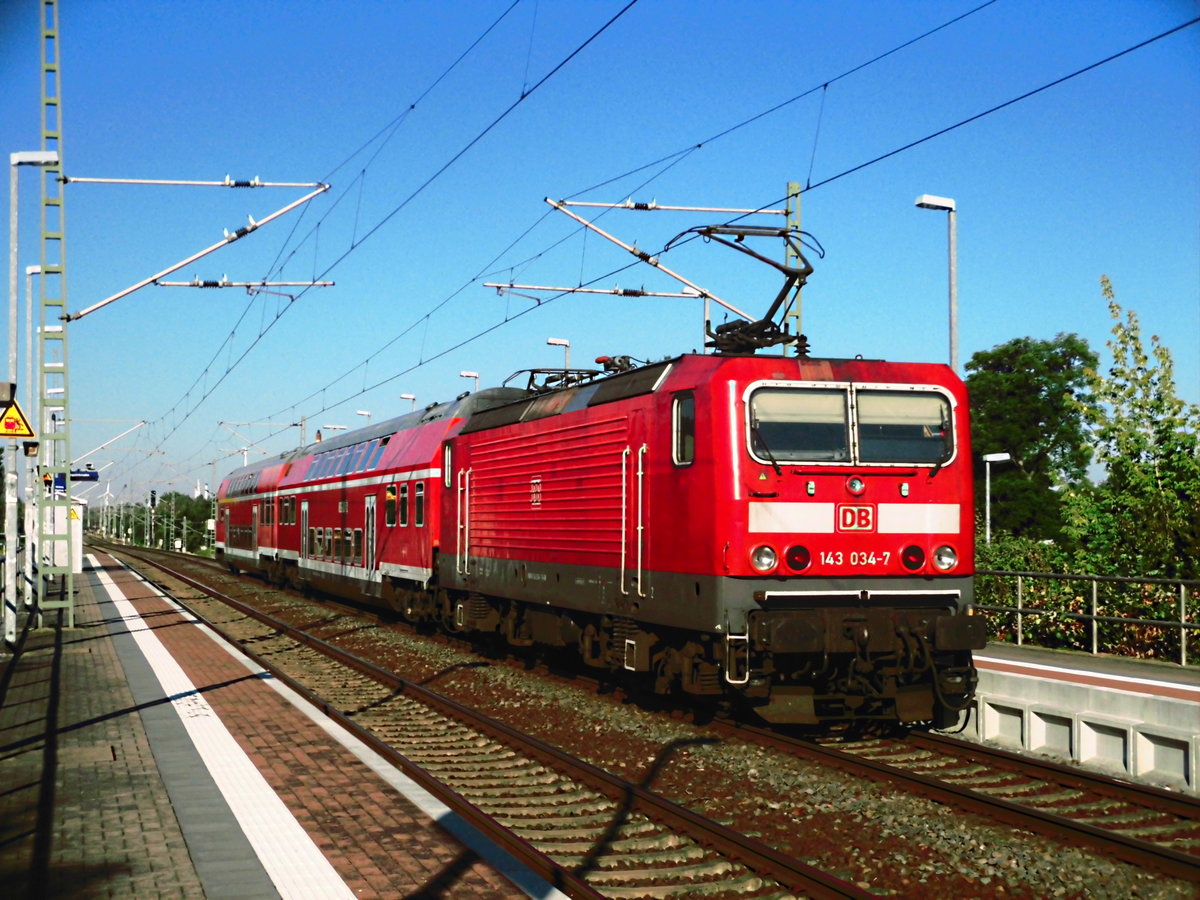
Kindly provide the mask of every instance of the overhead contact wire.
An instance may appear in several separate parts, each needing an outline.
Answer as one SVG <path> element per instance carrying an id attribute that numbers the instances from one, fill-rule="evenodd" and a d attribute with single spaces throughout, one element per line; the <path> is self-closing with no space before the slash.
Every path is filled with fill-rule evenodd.
<path id="1" fill-rule="evenodd" d="M 522 103 L 545 84 L 632 8 L 639 0 L 630 0 L 627 4 L 556 65 L 531 88 L 526 91 L 473 139 L 391 211 L 365 233 L 358 243 L 337 257 L 324 269 L 319 277 L 324 277 L 338 265 L 355 249 L 373 235 L 452 166 L 508 116 Z M 281 313 L 256 337 L 234 363 L 219 378 L 216 384 L 204 394 L 191 409 L 186 412 L 183 419 L 169 432 L 164 440 L 174 434 L 213 392 L 280 319 Z M 297 299 L 307 293 L 307 288 L 297 294 Z"/>

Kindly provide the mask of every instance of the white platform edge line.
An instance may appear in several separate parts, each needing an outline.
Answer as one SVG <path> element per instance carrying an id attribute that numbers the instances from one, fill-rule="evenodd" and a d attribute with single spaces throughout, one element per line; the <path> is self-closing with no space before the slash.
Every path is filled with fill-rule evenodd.
<path id="1" fill-rule="evenodd" d="M 276 888 L 284 898 L 327 897 L 355 897 L 347 885 L 246 754 L 210 706 L 129 601 L 123 598 L 112 577 L 97 567 L 94 555 L 87 555 L 96 576 L 162 686 L 201 757 Z"/>
<path id="2" fill-rule="evenodd" d="M 453 827 L 453 822 L 463 821 L 455 812 L 367 745 L 347 731 L 301 695 L 275 678 L 266 677 L 265 682 L 406 799 L 500 871 L 533 900 L 569 900 L 569 895 L 563 893 L 484 836 L 474 832 L 481 839 L 474 841 L 461 829 Z M 170 598 L 160 594 L 161 599 L 192 621 L 212 640 L 255 675 L 268 674 L 265 669 L 206 625 L 200 622 Z M 157 589 L 134 571 L 129 571 L 158 593 Z"/>
<path id="3" fill-rule="evenodd" d="M 1177 683 L 1127 676 L 1121 676 L 1070 667 L 1033 663 L 977 654 L 974 658 L 976 662 L 985 660 L 1001 665 L 1040 672 L 1058 672 L 1075 674 L 1112 683 L 1115 688 L 1120 689 L 1122 685 L 1134 684 L 1171 689 L 1194 695 L 1200 700 L 1200 688 Z"/>
<path id="4" fill-rule="evenodd" d="M 512 880 L 517 887 L 536 900 L 570 900 L 567 896 L 482 835 L 482 843 L 469 840 L 453 823 L 463 821 L 460 816 L 431 793 L 338 724 L 289 687 L 275 679 L 269 679 L 269 684 L 331 737 L 361 761 L 386 783 L 483 858 L 490 862 Z M 256 666 L 247 657 L 244 662 L 252 669 Z M 211 636 L 220 643 L 226 643 L 215 633 Z M 229 648 L 237 655 L 236 648 Z"/>

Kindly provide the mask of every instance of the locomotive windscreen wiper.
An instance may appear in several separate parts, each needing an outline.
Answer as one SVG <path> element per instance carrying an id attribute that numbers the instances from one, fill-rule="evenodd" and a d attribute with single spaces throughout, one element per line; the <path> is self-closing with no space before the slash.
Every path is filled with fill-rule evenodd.
<path id="1" fill-rule="evenodd" d="M 950 427 L 950 423 L 944 410 L 943 409 L 940 426 L 942 437 L 942 446 L 941 453 L 934 467 L 929 474 L 931 478 L 936 476 L 942 467 L 949 461 L 953 454 L 954 450 L 953 434 Z"/>
<path id="2" fill-rule="evenodd" d="M 750 434 L 755 443 L 756 448 L 760 447 L 770 461 L 777 476 L 782 477 L 782 470 L 769 446 L 762 435 L 755 417 L 751 417 L 750 422 Z"/>

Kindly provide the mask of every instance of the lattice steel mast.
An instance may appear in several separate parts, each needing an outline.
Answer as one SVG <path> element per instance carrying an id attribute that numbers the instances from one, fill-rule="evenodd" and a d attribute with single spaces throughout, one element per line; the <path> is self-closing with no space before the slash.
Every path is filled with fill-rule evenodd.
<path id="1" fill-rule="evenodd" d="M 41 169 L 40 313 L 38 339 L 38 393 L 41 469 L 44 485 L 40 487 L 37 545 L 37 585 L 39 617 L 49 610 L 66 609 L 66 627 L 74 627 L 74 581 L 75 563 L 70 524 L 73 513 L 70 492 L 70 432 L 66 286 L 65 208 L 61 175 L 63 166 L 59 21 L 57 0 L 41 0 L 41 59 L 42 127 L 41 150 L 58 152 L 58 163 Z"/>

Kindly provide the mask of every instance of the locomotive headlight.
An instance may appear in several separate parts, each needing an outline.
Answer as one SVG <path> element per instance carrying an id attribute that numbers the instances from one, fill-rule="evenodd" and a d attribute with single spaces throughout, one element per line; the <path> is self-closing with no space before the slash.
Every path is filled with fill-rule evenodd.
<path id="1" fill-rule="evenodd" d="M 957 555 L 955 549 L 947 545 L 942 545 L 935 550 L 933 556 L 934 565 L 939 569 L 944 571 L 953 568 L 957 562 Z"/>
<path id="2" fill-rule="evenodd" d="M 764 573 L 772 570 L 776 567 L 778 560 L 776 551 L 770 545 L 760 545 L 753 550 L 751 554 L 751 564 L 757 570 Z"/>
<path id="3" fill-rule="evenodd" d="M 925 553 L 923 549 L 916 545 L 910 545 L 901 552 L 901 560 L 903 565 L 911 571 L 915 571 L 921 568 L 925 562 Z"/>
<path id="4" fill-rule="evenodd" d="M 867 485 L 864 480 L 856 475 L 847 480 L 846 485 L 848 492 L 855 496 L 859 496 L 863 494 Z"/>

